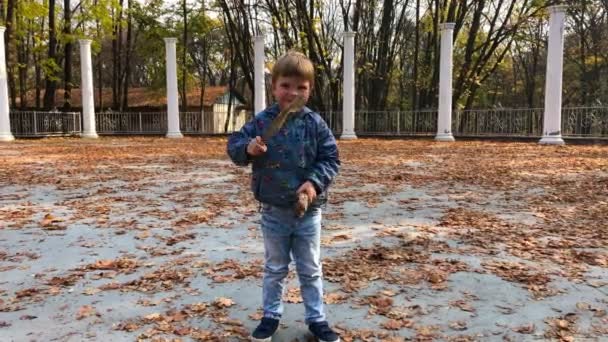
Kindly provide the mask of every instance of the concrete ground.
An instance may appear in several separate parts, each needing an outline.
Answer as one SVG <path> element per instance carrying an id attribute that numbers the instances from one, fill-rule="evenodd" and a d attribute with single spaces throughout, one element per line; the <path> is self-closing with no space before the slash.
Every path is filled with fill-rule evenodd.
<path id="1" fill-rule="evenodd" d="M 532 143 L 460 142 L 444 144 L 423 140 L 359 140 L 339 143 L 343 165 L 324 212 L 323 247 L 327 316 L 346 341 L 534 341 L 539 340 L 608 341 L 608 146 L 542 146 Z M 226 140 L 221 138 L 104 138 L 93 140 L 55 139 L 17 141 L 0 145 L 0 341 L 236 341 L 246 339 L 260 317 L 263 248 L 259 226 L 258 204 L 248 191 L 249 169 L 234 167 L 224 154 Z M 303 322 L 304 311 L 295 274 L 292 270 L 287 283 L 284 320 L 273 341 L 307 341 L 311 339 Z"/>

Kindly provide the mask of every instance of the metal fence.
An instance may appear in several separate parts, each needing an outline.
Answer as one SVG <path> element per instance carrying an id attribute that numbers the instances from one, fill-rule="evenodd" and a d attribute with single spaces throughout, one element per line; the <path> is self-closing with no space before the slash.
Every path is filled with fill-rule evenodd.
<path id="1" fill-rule="evenodd" d="M 475 110 L 463 110 L 454 112 L 452 123 L 452 128 L 454 136 L 541 136 L 542 132 L 543 108 L 521 109 L 501 109 Z"/>
<path id="2" fill-rule="evenodd" d="M 96 128 L 98 134 L 106 134 L 110 135 L 119 134 L 163 134 L 167 132 L 167 114 L 163 112 L 100 112 L 95 114 Z"/>
<path id="3" fill-rule="evenodd" d="M 422 110 L 420 111 L 357 111 L 355 114 L 355 133 L 362 135 L 377 135 L 384 136 L 407 135 L 430 135 L 436 133 L 437 119 L 437 110 Z M 326 122 L 335 135 L 341 134 L 343 128 L 342 123 L 342 111 L 326 111 L 319 113 Z"/>
<path id="4" fill-rule="evenodd" d="M 12 134 L 17 137 L 28 137 L 45 136 L 66 135 L 79 134 L 81 131 L 81 121 L 79 112 L 56 112 L 34 111 L 10 111 L 9 117 Z"/>
<path id="5" fill-rule="evenodd" d="M 506 109 L 501 108 L 481 110 L 457 110 L 453 112 L 452 128 L 455 136 L 493 136 L 538 137 L 542 136 L 543 116 L 544 108 L 520 109 Z M 359 135 L 392 136 L 436 135 L 438 114 L 436 110 L 423 110 L 421 111 L 356 111 L 355 116 L 355 132 Z M 78 134 L 81 130 L 81 114 L 74 112 L 67 113 L 57 112 L 24 112 L 14 111 L 10 113 L 11 130 L 16 137 Z M 95 114 L 97 134 L 115 135 L 124 134 L 165 134 L 167 130 L 167 112 L 100 112 Z M 562 135 L 574 137 L 608 137 L 608 107 L 567 107 L 562 109 Z M 239 111 L 228 117 L 226 112 L 180 112 L 180 129 L 185 134 L 227 134 L 239 129 L 251 116 L 251 112 Z M 320 114 L 337 136 L 342 133 L 342 111 L 327 111 Z"/>
<path id="6" fill-rule="evenodd" d="M 98 134 L 107 135 L 130 134 L 165 134 L 168 129 L 166 112 L 100 112 L 96 114 L 96 126 Z M 236 111 L 227 118 L 227 112 L 180 112 L 180 131 L 185 134 L 224 134 L 232 132 L 239 129 L 244 124 L 250 113 L 245 111 Z"/>
<path id="7" fill-rule="evenodd" d="M 319 112 L 320 115 L 324 120 L 335 135 L 341 133 L 343 129 L 342 126 L 342 122 L 343 112 L 341 111 L 326 111 L 324 112 Z"/>
<path id="8" fill-rule="evenodd" d="M 562 135 L 567 136 L 594 137 L 608 137 L 608 107 L 572 107 L 568 108 L 564 108 L 562 112 Z"/>
<path id="9" fill-rule="evenodd" d="M 355 115 L 355 132 L 359 134 L 368 135 L 384 135 L 387 131 L 393 133 L 390 135 L 428 135 L 436 133 L 437 121 L 437 110 L 423 110 L 421 111 L 398 111 L 390 112 L 368 111 L 358 111 Z"/>
<path id="10" fill-rule="evenodd" d="M 497 108 L 478 110 L 454 110 L 452 120 L 452 129 L 455 136 L 462 136 L 481 137 L 485 136 L 542 137 L 544 108 L 517 109 Z M 355 132 L 359 135 L 394 136 L 406 135 L 410 136 L 421 135 L 434 136 L 437 131 L 438 110 L 423 110 L 419 111 L 356 111 L 355 116 Z M 576 137 L 608 137 L 608 107 L 567 107 L 562 109 L 562 135 Z M 342 133 L 342 111 L 329 111 L 320 113 L 337 136 Z"/>

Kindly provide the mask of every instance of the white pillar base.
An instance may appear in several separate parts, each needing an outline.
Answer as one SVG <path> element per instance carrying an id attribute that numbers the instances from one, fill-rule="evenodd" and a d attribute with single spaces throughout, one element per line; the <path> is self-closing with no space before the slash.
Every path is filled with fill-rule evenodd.
<path id="1" fill-rule="evenodd" d="M 179 132 L 169 132 L 166 134 L 166 138 L 183 138 L 183 134 L 182 134 Z"/>
<path id="2" fill-rule="evenodd" d="M 14 135 L 13 137 L 12 133 L 4 133 L 0 134 L 0 141 L 6 142 L 15 140 Z"/>
<path id="3" fill-rule="evenodd" d="M 543 136 L 539 142 L 539 144 L 550 145 L 564 145 L 565 143 L 560 133 L 560 135 L 547 135 Z"/>
<path id="4" fill-rule="evenodd" d="M 99 137 L 96 132 L 84 132 L 81 134 L 81 138 L 94 139 L 100 138 Z"/>
<path id="5" fill-rule="evenodd" d="M 339 139 L 342 140 L 354 140 L 358 139 L 355 133 L 344 133 L 340 135 Z"/>
<path id="6" fill-rule="evenodd" d="M 437 134 L 435 137 L 435 141 L 446 142 L 454 142 L 455 140 L 452 134 L 453 133 L 443 133 L 441 134 Z"/>

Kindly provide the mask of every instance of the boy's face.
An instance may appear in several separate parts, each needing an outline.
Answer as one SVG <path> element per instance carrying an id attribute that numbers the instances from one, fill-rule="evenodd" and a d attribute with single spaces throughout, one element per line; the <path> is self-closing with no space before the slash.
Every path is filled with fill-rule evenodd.
<path id="1" fill-rule="evenodd" d="M 285 76 L 279 76 L 272 85 L 272 93 L 280 108 L 282 110 L 288 107 L 291 102 L 299 95 L 303 97 L 306 103 L 310 95 L 311 89 L 310 81 L 300 77 L 294 76 L 287 77 Z"/>

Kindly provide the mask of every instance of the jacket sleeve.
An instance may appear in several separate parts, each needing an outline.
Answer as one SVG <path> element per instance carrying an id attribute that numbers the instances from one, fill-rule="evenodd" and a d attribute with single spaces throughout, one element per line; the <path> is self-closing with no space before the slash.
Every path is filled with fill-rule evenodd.
<path id="1" fill-rule="evenodd" d="M 251 160 L 247 152 L 247 146 L 251 139 L 255 139 L 256 134 L 256 130 L 255 126 L 257 119 L 255 118 L 248 122 L 242 127 L 240 131 L 234 133 L 229 137 L 227 145 L 227 152 L 231 159 L 235 164 L 240 166 L 244 166 L 248 165 Z"/>
<path id="2" fill-rule="evenodd" d="M 325 192 L 337 174 L 340 166 L 339 154 L 335 138 L 326 123 L 320 118 L 317 136 L 317 156 L 315 162 L 312 166 L 308 175 L 307 179 L 313 183 L 316 189 L 318 194 Z"/>

